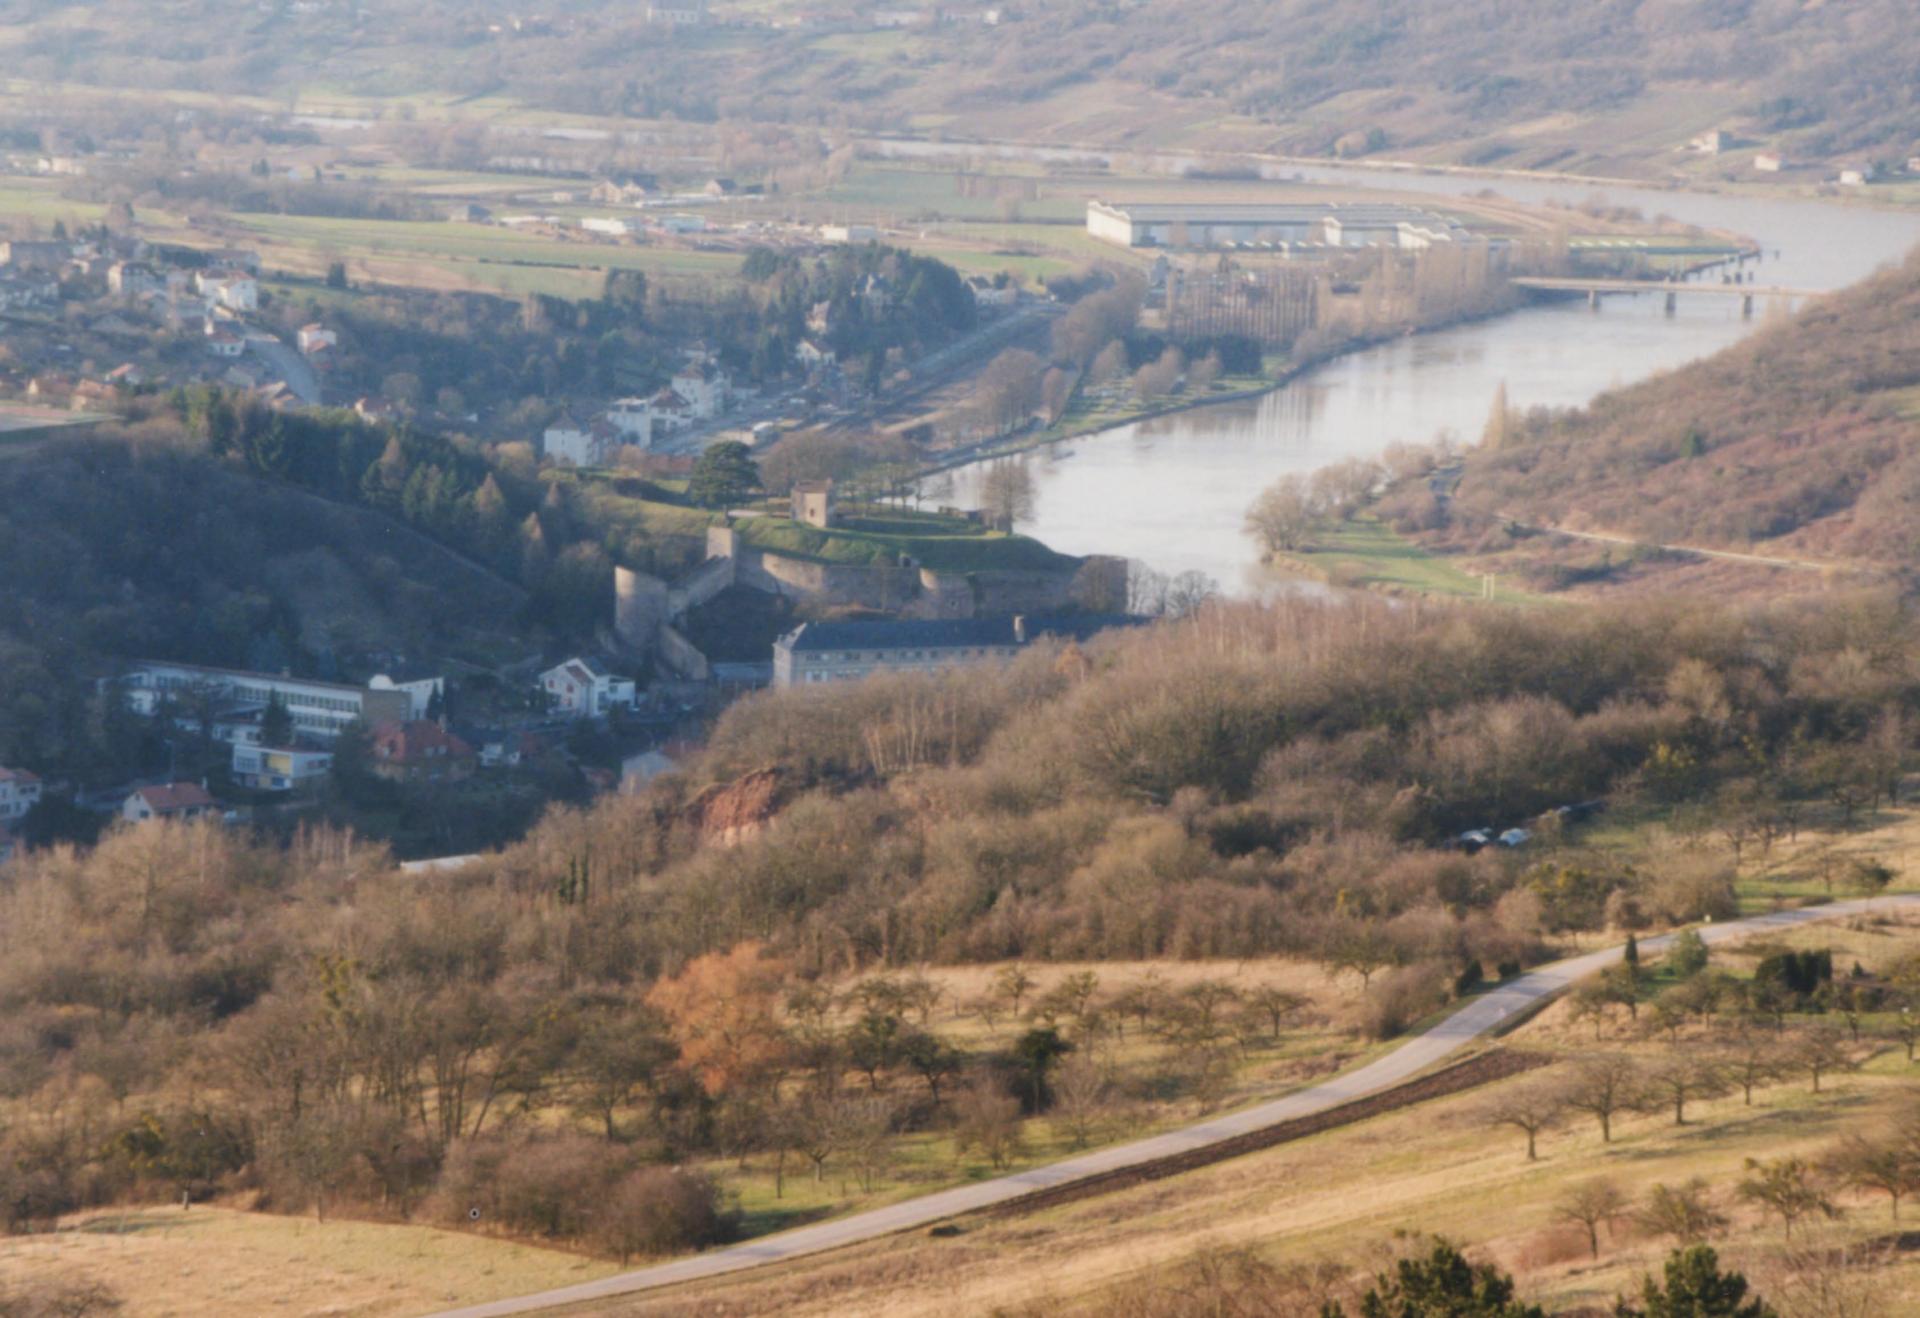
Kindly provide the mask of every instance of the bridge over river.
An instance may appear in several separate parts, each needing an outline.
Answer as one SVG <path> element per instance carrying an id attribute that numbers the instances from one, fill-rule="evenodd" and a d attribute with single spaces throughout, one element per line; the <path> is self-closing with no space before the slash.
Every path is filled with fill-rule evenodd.
<path id="1" fill-rule="evenodd" d="M 1588 277 L 1539 277 L 1528 276 L 1511 279 L 1513 286 L 1546 293 L 1585 293 L 1590 305 L 1597 308 L 1602 295 L 1624 294 L 1665 293 L 1667 311 L 1671 314 L 1676 308 L 1678 295 L 1682 293 L 1741 298 L 1743 315 L 1751 316 L 1756 298 L 1803 299 L 1819 296 L 1822 290 L 1773 285 Z"/>

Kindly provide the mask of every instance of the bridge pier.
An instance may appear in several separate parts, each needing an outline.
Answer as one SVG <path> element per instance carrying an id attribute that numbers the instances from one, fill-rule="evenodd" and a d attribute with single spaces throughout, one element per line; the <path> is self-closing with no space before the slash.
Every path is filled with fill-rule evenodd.
<path id="1" fill-rule="evenodd" d="M 1665 312 L 1670 317 L 1676 314 L 1677 308 L 1677 293 L 1670 290 L 1665 294 Z"/>
<path id="2" fill-rule="evenodd" d="M 1754 299 L 1753 295 L 1749 293 L 1742 298 L 1742 315 L 1743 319 L 1751 319 L 1754 311 Z"/>
<path id="3" fill-rule="evenodd" d="M 1600 291 L 1596 288 L 1589 288 L 1587 297 L 1588 303 L 1590 309 L 1597 312 L 1600 308 Z"/>

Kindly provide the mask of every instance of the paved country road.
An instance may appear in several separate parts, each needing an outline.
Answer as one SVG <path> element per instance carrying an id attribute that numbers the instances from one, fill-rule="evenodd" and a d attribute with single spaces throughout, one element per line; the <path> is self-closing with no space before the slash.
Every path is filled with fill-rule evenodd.
<path id="1" fill-rule="evenodd" d="M 447 1311 L 436 1318 L 503 1318 L 578 1302 L 605 1300 L 799 1258 L 895 1233 L 1019 1198 L 1029 1193 L 1200 1148 L 1285 1121 L 1317 1113 L 1397 1085 L 1620 958 L 1623 948 L 1616 947 L 1545 965 L 1476 998 L 1432 1028 L 1358 1070 L 1276 1100 L 1206 1122 L 1003 1177 L 949 1189 L 901 1203 L 691 1257 L 556 1290 Z M 1920 911 L 1920 893 L 1855 900 L 1762 915 L 1696 928 L 1707 943 L 1872 912 Z M 1659 952 L 1672 934 L 1642 942 L 1643 951 Z"/>

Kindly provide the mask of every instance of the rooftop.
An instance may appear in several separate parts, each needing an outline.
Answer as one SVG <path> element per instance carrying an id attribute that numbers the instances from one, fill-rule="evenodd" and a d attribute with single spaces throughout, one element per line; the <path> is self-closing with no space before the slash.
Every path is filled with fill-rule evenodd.
<path id="1" fill-rule="evenodd" d="M 1089 201 L 1089 209 L 1123 216 L 1137 222 L 1231 222 L 1310 223 L 1336 217 L 1344 223 L 1368 222 L 1393 223 L 1403 220 L 1437 220 L 1436 212 L 1415 206 L 1386 203 L 1261 203 L 1227 202 L 1136 203 Z"/>

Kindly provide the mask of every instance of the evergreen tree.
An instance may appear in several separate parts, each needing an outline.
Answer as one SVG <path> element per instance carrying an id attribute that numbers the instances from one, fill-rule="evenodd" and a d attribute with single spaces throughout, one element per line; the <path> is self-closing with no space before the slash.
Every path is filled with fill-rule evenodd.
<path id="1" fill-rule="evenodd" d="M 1747 1300 L 1749 1284 L 1739 1272 L 1720 1272 L 1716 1252 L 1709 1246 L 1697 1244 L 1671 1253 L 1664 1267 L 1664 1285 L 1647 1276 L 1643 1283 L 1641 1307 L 1637 1309 L 1623 1299 L 1616 1304 L 1615 1318 L 1778 1318 L 1777 1311 L 1758 1298 Z"/>
<path id="2" fill-rule="evenodd" d="M 1361 1318 L 1546 1318 L 1544 1309 L 1514 1300 L 1514 1281 L 1491 1265 L 1474 1265 L 1446 1240 L 1437 1240 L 1425 1258 L 1400 1260 L 1391 1273 L 1380 1274 L 1361 1302 Z M 1324 1306 L 1321 1318 L 1345 1318 L 1345 1310 L 1335 1301 Z"/>
<path id="3" fill-rule="evenodd" d="M 261 718 L 261 736 L 263 745 L 273 748 L 285 748 L 292 743 L 294 732 L 293 720 L 284 700 L 278 691 L 270 692 L 268 701 Z"/>
<path id="4" fill-rule="evenodd" d="M 1482 437 L 1482 444 L 1486 449 L 1497 450 L 1506 447 L 1511 438 L 1511 415 L 1506 384 L 1503 380 L 1497 387 L 1488 419 Z"/>
<path id="5" fill-rule="evenodd" d="M 688 496 L 695 505 L 710 508 L 722 508 L 732 505 L 761 488 L 761 476 L 747 445 L 738 441 L 722 441 L 707 448 L 694 468 L 689 485 Z"/>

